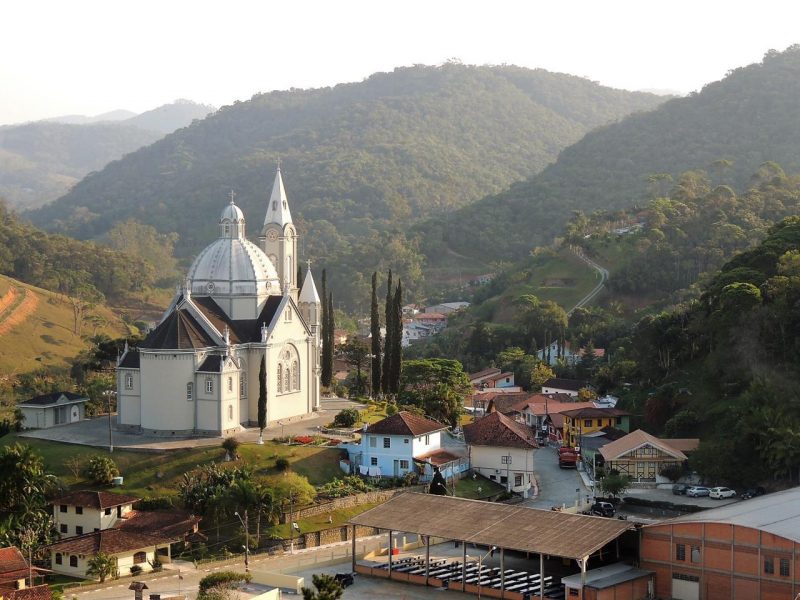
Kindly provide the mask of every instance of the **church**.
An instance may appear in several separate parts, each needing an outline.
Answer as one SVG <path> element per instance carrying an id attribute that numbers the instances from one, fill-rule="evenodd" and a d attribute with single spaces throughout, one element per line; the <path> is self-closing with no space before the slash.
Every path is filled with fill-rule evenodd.
<path id="1" fill-rule="evenodd" d="M 297 237 L 279 167 L 256 246 L 245 237 L 245 216 L 232 197 L 219 216 L 218 238 L 198 254 L 179 290 L 160 321 L 137 348 L 126 348 L 117 363 L 118 428 L 126 431 L 168 436 L 225 436 L 258 424 L 258 399 L 263 376 L 267 400 L 267 424 L 298 417 L 320 409 L 320 299 L 309 267 L 301 286 L 297 279 Z"/>

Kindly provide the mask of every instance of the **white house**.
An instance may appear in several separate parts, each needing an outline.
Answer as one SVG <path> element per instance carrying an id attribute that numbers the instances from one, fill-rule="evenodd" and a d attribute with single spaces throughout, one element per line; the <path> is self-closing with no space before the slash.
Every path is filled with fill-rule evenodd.
<path id="1" fill-rule="evenodd" d="M 577 397 L 581 389 L 585 389 L 594 390 L 594 388 L 589 382 L 582 380 L 577 380 L 558 378 L 552 378 L 543 383 L 541 392 L 544 394 L 565 394 L 572 397 Z"/>
<path id="2" fill-rule="evenodd" d="M 561 354 L 560 358 L 568 365 L 576 365 L 581 361 L 586 353 L 586 348 L 579 348 L 576 352 L 571 346 L 569 342 L 565 342 L 561 350 Z M 553 341 L 548 347 L 538 350 L 536 354 L 537 358 L 548 363 L 551 367 L 559 363 L 559 341 Z M 601 348 L 594 348 L 594 354 L 597 359 L 605 359 L 605 349 Z M 549 352 L 549 362 L 547 358 Z"/>
<path id="3" fill-rule="evenodd" d="M 100 491 L 76 491 L 53 501 L 53 522 L 61 537 L 64 538 L 112 528 L 121 520 L 126 518 L 133 512 L 133 504 L 140 499 L 133 496 Z"/>
<path id="4" fill-rule="evenodd" d="M 40 395 L 18 404 L 24 418 L 22 425 L 24 429 L 42 429 L 64 424 L 77 422 L 85 418 L 85 405 L 89 398 L 70 392 L 55 392 L 50 394 Z"/>
<path id="5" fill-rule="evenodd" d="M 118 427 L 131 432 L 170 436 L 223 436 L 257 424 L 259 389 L 264 386 L 267 393 L 267 423 L 299 417 L 318 410 L 320 397 L 319 326 L 320 300 L 309 268 L 301 288 L 297 277 L 297 233 L 291 216 L 281 174 L 278 169 L 257 245 L 246 238 L 244 214 L 231 198 L 218 218 L 218 238 L 197 255 L 183 284 L 156 328 L 135 348 L 127 349 L 117 364 Z M 262 362 L 266 368 L 263 381 L 259 381 Z"/>
<path id="6" fill-rule="evenodd" d="M 532 487 L 534 468 L 534 454 L 538 446 L 534 429 L 499 412 L 494 412 L 472 424 L 464 426 L 464 436 L 469 448 L 469 455 L 471 467 L 474 471 L 505 486 L 508 491 L 518 493 L 528 498 Z"/>
<path id="7" fill-rule="evenodd" d="M 348 450 L 352 466 L 355 471 L 364 475 L 399 477 L 411 472 L 419 472 L 414 462 L 416 458 L 424 462 L 424 458 L 441 449 L 441 433 L 448 426 L 407 411 L 401 411 L 393 415 L 366 427 L 362 433 L 360 443 L 345 446 Z"/>

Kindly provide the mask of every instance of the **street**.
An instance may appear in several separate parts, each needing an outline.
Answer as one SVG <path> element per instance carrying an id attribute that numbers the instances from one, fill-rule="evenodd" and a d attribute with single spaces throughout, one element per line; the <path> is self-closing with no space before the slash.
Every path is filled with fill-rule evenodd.
<path id="1" fill-rule="evenodd" d="M 544 509 L 549 509 L 554 506 L 573 505 L 580 494 L 584 500 L 588 493 L 576 469 L 561 469 L 558 465 L 558 458 L 555 449 L 548 447 L 541 447 L 534 455 L 534 467 L 539 487 L 539 495 L 535 498 L 524 501 L 525 506 Z"/>

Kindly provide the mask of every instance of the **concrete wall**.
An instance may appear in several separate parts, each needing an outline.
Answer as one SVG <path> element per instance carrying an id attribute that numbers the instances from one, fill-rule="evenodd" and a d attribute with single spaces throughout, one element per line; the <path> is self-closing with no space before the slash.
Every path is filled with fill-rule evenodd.
<path id="1" fill-rule="evenodd" d="M 345 508 L 351 508 L 370 503 L 382 503 L 401 493 L 412 491 L 418 492 L 423 491 L 423 486 L 412 487 L 386 490 L 379 490 L 337 498 L 327 502 L 294 510 L 292 518 L 295 521 Z M 289 515 L 288 511 L 281 514 L 281 523 L 289 523 Z"/>
<path id="2" fill-rule="evenodd" d="M 281 589 L 287 589 L 292 590 L 297 594 L 302 594 L 302 587 L 305 585 L 303 577 L 299 577 L 292 575 L 281 574 L 259 569 L 251 569 L 252 579 L 254 583 L 273 587 Z"/>
<path id="3" fill-rule="evenodd" d="M 533 474 L 533 457 L 535 449 L 528 449 L 505 447 L 481 446 L 470 446 L 470 465 L 473 470 L 490 479 L 502 485 L 509 485 L 512 492 L 525 494 L 532 488 Z M 511 464 L 507 465 L 502 462 L 504 456 L 511 456 Z M 515 485 L 516 474 L 522 477 L 522 484 L 518 486 Z M 502 478 L 509 477 L 509 484 L 502 484 Z"/>

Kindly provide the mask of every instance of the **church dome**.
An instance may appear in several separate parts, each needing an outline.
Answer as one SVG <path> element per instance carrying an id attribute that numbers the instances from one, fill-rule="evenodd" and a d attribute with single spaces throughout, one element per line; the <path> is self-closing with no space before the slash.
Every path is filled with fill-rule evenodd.
<path id="1" fill-rule="evenodd" d="M 232 201 L 222 212 L 219 219 L 220 237 L 205 248 L 196 258 L 191 266 L 187 275 L 192 293 L 205 296 L 261 296 L 281 293 L 279 281 L 275 267 L 265 253 L 257 246 L 245 238 L 244 233 L 245 220 L 242 212 Z"/>

